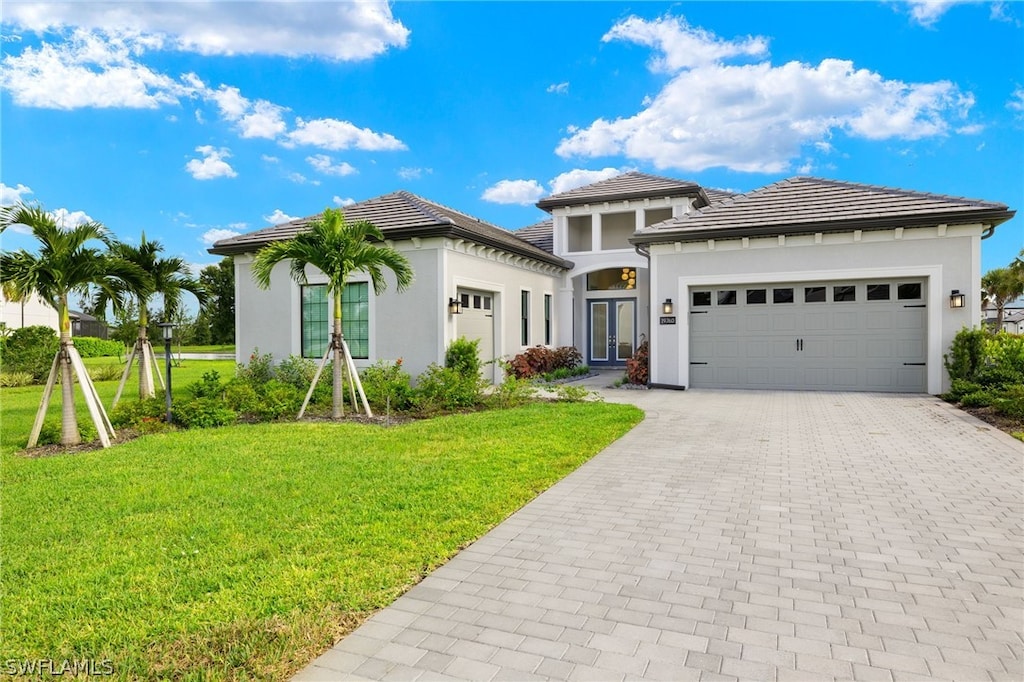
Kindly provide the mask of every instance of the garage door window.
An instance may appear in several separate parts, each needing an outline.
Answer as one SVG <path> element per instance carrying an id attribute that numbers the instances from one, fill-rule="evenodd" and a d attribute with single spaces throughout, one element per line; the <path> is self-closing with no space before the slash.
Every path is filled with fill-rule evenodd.
<path id="1" fill-rule="evenodd" d="M 692 305 L 695 307 L 700 307 L 711 306 L 711 291 L 694 291 L 692 295 Z"/>
<path id="2" fill-rule="evenodd" d="M 918 300 L 922 298 L 922 288 L 920 283 L 909 283 L 907 284 L 899 284 L 897 288 L 898 300 Z"/>
<path id="3" fill-rule="evenodd" d="M 804 287 L 804 299 L 805 303 L 824 302 L 826 301 L 826 288 L 822 286 L 816 286 L 812 287 Z"/>
<path id="4" fill-rule="evenodd" d="M 836 302 L 852 302 L 856 301 L 856 287 L 852 285 L 834 286 L 833 289 L 833 300 Z"/>
<path id="5" fill-rule="evenodd" d="M 890 301 L 890 284 L 869 284 L 867 287 L 867 300 L 872 301 Z"/>
<path id="6" fill-rule="evenodd" d="M 766 289 L 748 289 L 746 292 L 746 302 L 748 305 L 761 304 L 766 304 L 767 300 Z"/>
<path id="7" fill-rule="evenodd" d="M 717 299 L 718 305 L 737 305 L 737 294 L 736 290 L 721 290 L 717 292 Z"/>
<path id="8" fill-rule="evenodd" d="M 794 303 L 794 288 L 777 288 L 773 290 L 773 303 L 778 304 L 787 304 Z"/>

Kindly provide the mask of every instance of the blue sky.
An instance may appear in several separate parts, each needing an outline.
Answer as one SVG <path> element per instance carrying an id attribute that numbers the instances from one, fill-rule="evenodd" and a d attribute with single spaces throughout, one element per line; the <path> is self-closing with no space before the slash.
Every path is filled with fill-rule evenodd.
<path id="1" fill-rule="evenodd" d="M 125 240 L 137 240 L 141 230 L 198 267 L 218 260 L 205 251 L 212 240 L 403 188 L 513 230 L 545 217 L 533 204 L 541 196 L 632 169 L 696 181 L 707 186 L 744 192 L 796 173 L 981 198 L 1024 209 L 1024 4 L 972 2 L 695 2 L 691 3 L 235 2 L 29 3 L 5 0 L 2 26 L 0 192 L 3 202 L 37 201 L 69 223 L 91 216 Z M 982 244 L 982 271 L 1007 264 L 1024 246 L 1024 217 L 1017 217 Z M 32 239 L 9 230 L 3 237 L 3 249 L 32 248 Z"/>

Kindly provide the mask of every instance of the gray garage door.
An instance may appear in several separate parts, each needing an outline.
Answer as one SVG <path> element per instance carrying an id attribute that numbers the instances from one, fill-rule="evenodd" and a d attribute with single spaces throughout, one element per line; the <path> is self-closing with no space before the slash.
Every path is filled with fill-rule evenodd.
<path id="1" fill-rule="evenodd" d="M 926 392 L 926 287 L 923 280 L 900 280 L 820 282 L 723 286 L 690 289 L 690 384 L 695 387 L 914 392 Z"/>
<path id="2" fill-rule="evenodd" d="M 495 358 L 494 339 L 493 295 L 489 292 L 459 288 L 458 293 L 462 305 L 461 314 L 456 317 L 456 336 L 478 341 L 479 355 L 482 363 L 488 363 Z M 494 381 L 495 368 L 493 364 L 483 364 L 481 371 L 484 378 L 490 381 Z"/>

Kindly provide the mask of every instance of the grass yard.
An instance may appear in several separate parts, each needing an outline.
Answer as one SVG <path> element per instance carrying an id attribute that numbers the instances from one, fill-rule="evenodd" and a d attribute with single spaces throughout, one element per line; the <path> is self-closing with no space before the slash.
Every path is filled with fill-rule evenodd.
<path id="1" fill-rule="evenodd" d="M 179 346 L 175 344 L 171 347 L 175 354 L 179 352 L 186 353 L 218 353 L 235 354 L 235 345 L 231 344 L 223 345 L 209 345 Z M 158 352 L 162 354 L 162 344 Z"/>
<path id="2" fill-rule="evenodd" d="M 536 404 L 517 409 L 450 416 L 387 428 L 353 423 L 277 423 L 150 435 L 108 450 L 35 459 L 11 455 L 9 442 L 24 443 L 35 401 L 21 389 L 3 389 L 3 509 L 0 649 L 1 659 L 110 659 L 117 678 L 234 679 L 286 679 L 377 608 L 384 607 L 423 576 L 635 425 L 643 416 L 635 407 L 600 403 Z M 190 371 L 198 375 L 219 363 L 194 362 L 174 376 L 181 387 Z M 112 395 L 117 382 L 104 382 L 99 393 Z"/>

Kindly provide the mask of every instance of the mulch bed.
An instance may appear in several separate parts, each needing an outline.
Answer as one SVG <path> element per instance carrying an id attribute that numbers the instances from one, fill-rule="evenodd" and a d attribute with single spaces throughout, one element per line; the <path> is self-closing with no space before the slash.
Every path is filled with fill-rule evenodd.
<path id="1" fill-rule="evenodd" d="M 1024 433 L 1024 420 L 1011 418 L 1003 414 L 996 412 L 994 408 L 990 407 L 973 407 L 957 406 L 963 411 L 1011 435 Z"/>

